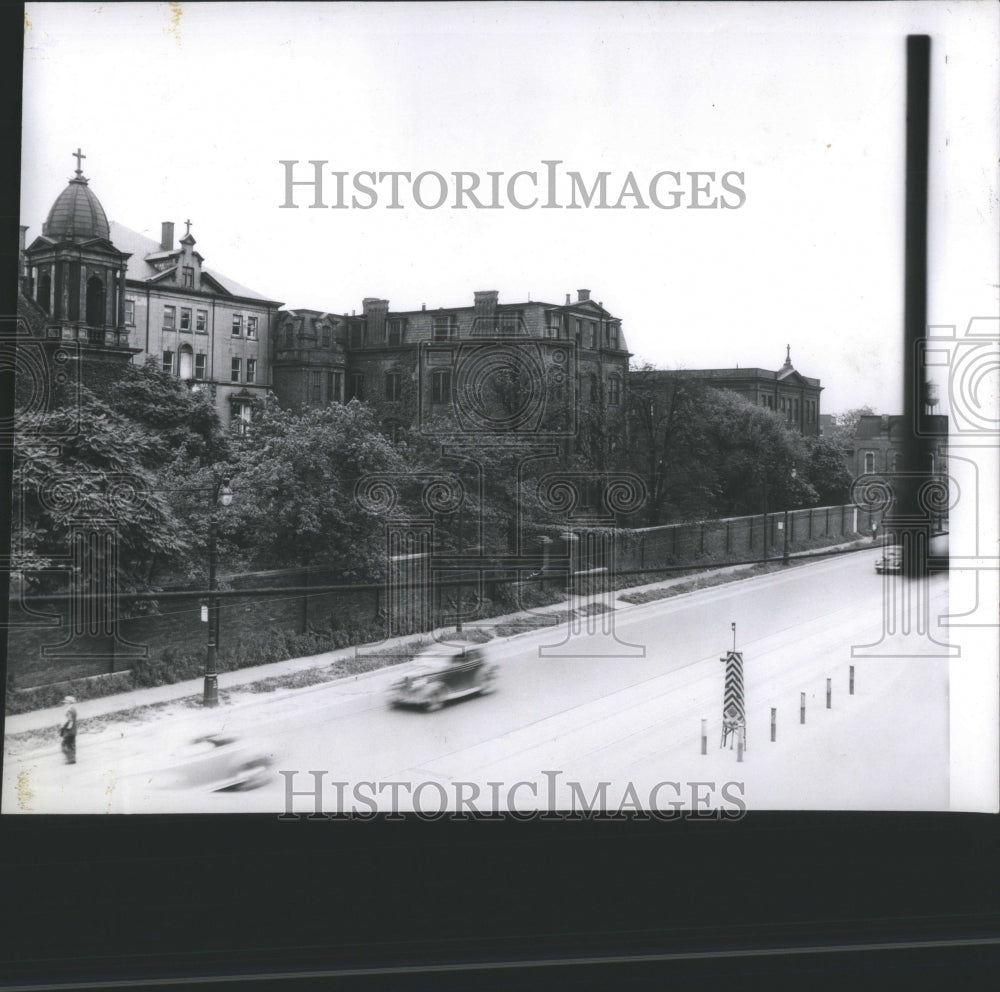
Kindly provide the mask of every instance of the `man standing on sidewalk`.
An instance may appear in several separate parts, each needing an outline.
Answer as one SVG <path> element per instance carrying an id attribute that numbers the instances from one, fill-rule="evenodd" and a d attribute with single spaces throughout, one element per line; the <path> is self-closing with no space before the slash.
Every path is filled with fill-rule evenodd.
<path id="1" fill-rule="evenodd" d="M 76 701 L 74 697 L 68 696 L 64 698 L 63 703 L 69 707 L 64 721 L 59 730 L 62 740 L 62 749 L 68 764 L 76 763 L 77 712 L 75 707 Z"/>

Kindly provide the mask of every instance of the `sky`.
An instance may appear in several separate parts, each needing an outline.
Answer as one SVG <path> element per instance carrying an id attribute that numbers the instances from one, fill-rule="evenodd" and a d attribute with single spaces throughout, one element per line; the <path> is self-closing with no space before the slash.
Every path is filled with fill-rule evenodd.
<path id="1" fill-rule="evenodd" d="M 932 35 L 929 323 L 962 326 L 972 317 L 997 312 L 997 164 L 1000 148 L 996 79 L 1000 32 L 994 4 L 918 4 L 179 4 L 28 4 L 26 13 L 21 218 L 31 241 L 77 165 L 72 152 L 84 150 L 83 170 L 110 219 L 158 239 L 161 221 L 190 221 L 206 265 L 288 306 L 351 313 L 367 295 L 388 299 L 395 310 L 471 305 L 474 290 L 497 289 L 501 302 L 562 301 L 582 287 L 620 319 L 634 360 L 665 368 L 780 367 L 789 344 L 794 367 L 823 384 L 822 412 L 835 413 L 867 403 L 881 413 L 901 413 L 906 33 Z M 474 172 L 489 203 L 489 173 L 501 173 L 501 209 L 452 209 L 453 192 L 439 209 L 420 207 L 406 181 L 395 210 L 386 179 L 371 210 L 351 204 L 353 176 L 363 172 Z M 557 161 L 559 209 L 516 208 L 505 195 L 507 180 L 519 170 L 545 176 L 545 161 Z M 311 209 L 308 189 L 293 190 L 298 209 L 286 208 L 285 161 L 297 161 L 294 179 L 309 179 L 312 160 L 323 161 L 325 209 Z M 608 202 L 624 209 L 568 209 L 571 170 L 590 186 L 607 171 Z M 657 209 L 647 196 L 652 176 L 678 172 L 684 192 L 677 209 Z M 335 209 L 335 172 L 347 173 L 346 209 Z M 692 194 L 691 172 L 714 173 L 705 194 Z M 725 173 L 736 173 L 740 197 L 719 186 Z M 531 202 L 530 181 L 520 177 L 514 199 Z M 438 199 L 434 177 L 421 186 L 423 203 Z M 618 197 L 630 173 L 641 197 Z M 656 187 L 664 203 L 673 178 Z"/>

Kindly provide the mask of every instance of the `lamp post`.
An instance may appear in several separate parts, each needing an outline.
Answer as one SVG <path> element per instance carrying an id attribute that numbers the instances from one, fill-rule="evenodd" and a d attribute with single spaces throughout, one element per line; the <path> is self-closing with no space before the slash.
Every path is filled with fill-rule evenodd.
<path id="1" fill-rule="evenodd" d="M 787 566 L 789 563 L 788 525 L 788 510 L 787 505 L 784 511 L 783 532 L 784 530 L 783 543 L 783 565 Z M 794 480 L 797 475 L 797 471 L 794 466 L 791 470 L 791 479 Z"/>
<path id="2" fill-rule="evenodd" d="M 203 706 L 214 707 L 218 705 L 217 654 L 219 638 L 219 620 L 218 601 L 215 593 L 217 589 L 216 571 L 217 567 L 217 511 L 219 506 L 228 507 L 232 501 L 232 491 L 223 480 L 216 479 L 213 490 L 212 505 L 209 518 L 208 541 L 208 588 L 209 592 L 206 667 L 203 697 Z"/>

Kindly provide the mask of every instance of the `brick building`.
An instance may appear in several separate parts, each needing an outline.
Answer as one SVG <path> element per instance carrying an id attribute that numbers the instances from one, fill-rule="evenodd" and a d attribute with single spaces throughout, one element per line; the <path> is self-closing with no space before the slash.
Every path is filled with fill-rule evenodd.
<path id="1" fill-rule="evenodd" d="M 632 381 L 648 387 L 657 383 L 687 379 L 697 379 L 714 388 L 726 389 L 740 394 L 753 403 L 778 413 L 804 436 L 819 436 L 821 419 L 820 409 L 822 388 L 820 380 L 802 375 L 791 365 L 789 345 L 784 364 L 776 371 L 753 368 L 636 371 L 631 373 Z"/>
<path id="2" fill-rule="evenodd" d="M 22 285 L 44 315 L 46 340 L 72 342 L 82 365 L 155 357 L 167 370 L 212 395 L 223 424 L 249 419 L 270 385 L 270 337 L 280 302 L 271 300 L 204 266 L 187 221 L 185 234 L 175 246 L 173 222 L 163 222 L 159 243 L 106 218 L 105 212 L 79 167 L 80 152 L 75 176 L 56 199 L 38 237 L 22 250 Z"/>

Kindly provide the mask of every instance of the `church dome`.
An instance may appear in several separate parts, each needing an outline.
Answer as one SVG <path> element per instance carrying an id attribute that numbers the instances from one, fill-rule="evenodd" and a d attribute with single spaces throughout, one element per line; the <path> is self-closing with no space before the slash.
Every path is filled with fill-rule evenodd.
<path id="1" fill-rule="evenodd" d="M 76 178 L 72 179 L 54 203 L 42 228 L 43 235 L 58 241 L 66 240 L 81 241 L 96 238 L 110 239 L 109 225 L 104 209 L 94 193 L 89 188 L 88 181 L 78 170 Z"/>

